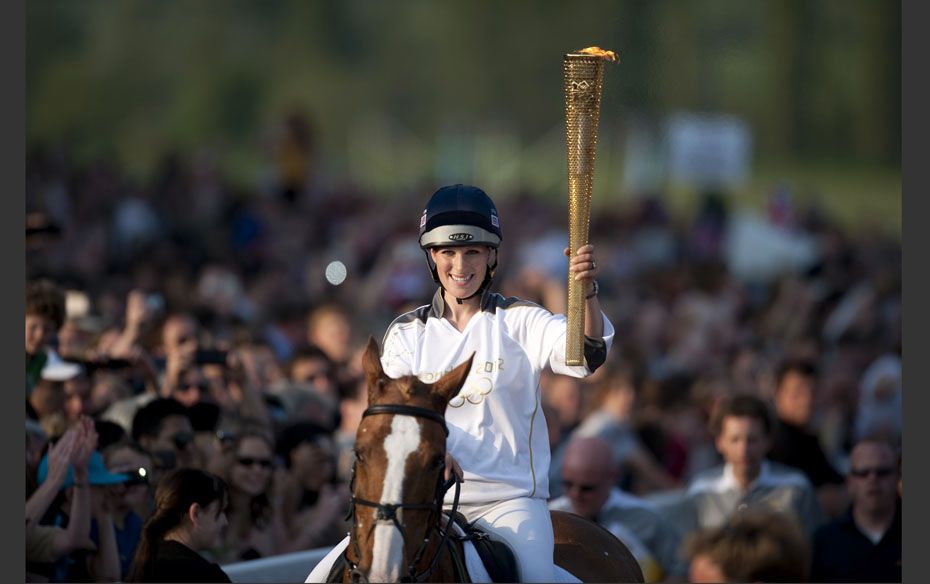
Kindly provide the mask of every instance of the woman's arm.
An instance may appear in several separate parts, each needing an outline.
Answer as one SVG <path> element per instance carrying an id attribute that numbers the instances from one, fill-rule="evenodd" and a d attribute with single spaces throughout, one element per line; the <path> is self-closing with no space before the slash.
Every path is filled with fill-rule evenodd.
<path id="1" fill-rule="evenodd" d="M 90 486 L 88 482 L 88 467 L 89 459 L 97 444 L 98 437 L 93 424 L 89 417 L 84 416 L 76 425 L 78 434 L 76 440 L 72 461 L 74 473 L 74 484 L 72 492 L 72 503 L 69 515 L 69 523 L 66 531 L 67 539 L 56 543 L 56 549 L 59 544 L 64 548 L 71 550 L 86 548 L 90 540 L 91 512 Z"/>
<path id="2" fill-rule="evenodd" d="M 345 512 L 345 504 L 349 496 L 347 485 L 338 485 L 324 484 L 320 491 L 319 500 L 312 508 L 298 515 L 299 521 L 299 531 L 292 536 L 280 551 L 284 553 L 305 550 L 337 543 L 340 535 L 338 529 L 341 525 L 341 518 Z"/>
<path id="3" fill-rule="evenodd" d="M 250 349 L 246 348 L 231 352 L 227 364 L 230 380 L 239 392 L 238 410 L 241 417 L 252 419 L 269 428 L 271 427 L 271 417 L 263 397 L 263 388 L 259 386 L 260 382 L 254 361 L 254 356 L 250 353 Z"/>
<path id="4" fill-rule="evenodd" d="M 48 449 L 47 465 L 48 469 L 46 479 L 29 498 L 26 502 L 25 512 L 26 516 L 26 523 L 38 523 L 55 498 L 64 482 L 74 453 L 78 434 L 78 427 L 72 427 L 53 445 Z"/>
<path id="5" fill-rule="evenodd" d="M 115 530 L 106 499 L 106 493 L 102 488 L 96 487 L 91 495 L 93 512 L 93 516 L 97 523 L 98 531 L 98 544 L 96 552 L 88 557 L 88 573 L 98 582 L 119 582 L 121 577 L 121 569 L 116 541 Z"/>

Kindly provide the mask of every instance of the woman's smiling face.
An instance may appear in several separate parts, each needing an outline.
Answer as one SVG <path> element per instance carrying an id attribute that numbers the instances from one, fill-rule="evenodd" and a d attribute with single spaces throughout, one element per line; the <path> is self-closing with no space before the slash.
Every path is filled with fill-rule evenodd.
<path id="1" fill-rule="evenodd" d="M 242 438 L 238 445 L 230 472 L 230 482 L 232 487 L 254 497 L 264 492 L 268 487 L 272 474 L 273 453 L 271 447 L 263 440 L 256 436 L 248 436 Z"/>
<path id="2" fill-rule="evenodd" d="M 457 298 L 464 299 L 469 297 L 477 292 L 484 280 L 488 267 L 491 248 L 482 244 L 472 246 L 430 248 L 431 259 L 435 262 L 440 283 L 444 289 Z"/>

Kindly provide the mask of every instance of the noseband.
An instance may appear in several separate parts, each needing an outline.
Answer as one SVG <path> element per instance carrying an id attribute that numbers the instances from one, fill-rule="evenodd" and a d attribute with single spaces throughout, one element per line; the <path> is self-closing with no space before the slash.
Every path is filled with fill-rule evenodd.
<path id="1" fill-rule="evenodd" d="M 379 521 L 391 521 L 400 532 L 406 545 L 406 534 L 397 517 L 397 509 L 422 510 L 432 510 L 436 512 L 437 524 L 428 526 L 426 537 L 412 560 L 408 565 L 408 574 L 400 581 L 420 582 L 431 574 L 437 563 L 441 552 L 448 540 L 450 525 L 443 529 L 439 527 L 444 497 L 450 487 L 455 486 L 454 498 L 452 510 L 453 516 L 457 510 L 460 488 L 459 483 L 454 473 L 447 482 L 443 480 L 445 462 L 439 467 L 438 479 L 432 503 L 379 503 L 355 497 L 354 485 L 356 462 L 353 466 L 350 487 L 351 493 L 349 514 L 345 519 L 353 518 L 353 534 L 356 530 L 355 507 L 359 505 L 375 508 L 375 524 Z M 362 418 L 373 415 L 400 415 L 424 418 L 440 424 L 447 437 L 449 431 L 444 417 L 435 411 L 421 407 L 398 404 L 370 405 L 362 414 Z M 442 539 L 427 569 L 416 574 L 416 567 L 427 547 L 433 530 L 441 531 Z M 356 564 L 345 553 L 345 558 L 350 571 L 354 576 L 361 576 Z M 357 537 L 353 537 L 356 557 L 360 557 Z"/>

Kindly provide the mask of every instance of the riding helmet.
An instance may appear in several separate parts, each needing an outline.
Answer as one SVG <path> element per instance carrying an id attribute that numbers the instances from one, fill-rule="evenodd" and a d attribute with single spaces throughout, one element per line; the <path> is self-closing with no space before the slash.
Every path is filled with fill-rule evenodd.
<path id="1" fill-rule="evenodd" d="M 443 246 L 487 245 L 497 249 L 502 239 L 502 233 L 497 209 L 490 197 L 478 187 L 460 184 L 456 184 L 439 188 L 431 197 L 421 215 L 419 230 L 419 245 L 424 250 L 434 247 Z"/>

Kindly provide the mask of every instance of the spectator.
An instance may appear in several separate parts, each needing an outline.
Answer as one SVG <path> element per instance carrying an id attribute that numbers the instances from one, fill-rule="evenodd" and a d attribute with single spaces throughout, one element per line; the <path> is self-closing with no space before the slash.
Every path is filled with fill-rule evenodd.
<path id="1" fill-rule="evenodd" d="M 139 445 L 127 440 L 110 446 L 103 451 L 104 460 L 108 468 L 113 472 L 127 475 L 126 481 L 107 487 L 107 496 L 110 506 L 120 564 L 120 578 L 124 579 L 128 577 L 132 559 L 141 537 L 144 520 L 150 515 L 151 493 L 149 479 L 152 474 L 152 460 Z"/>
<path id="2" fill-rule="evenodd" d="M 101 417 L 119 424 L 128 432 L 132 430 L 132 421 L 139 410 L 158 397 L 169 398 L 180 398 L 185 403 L 194 403 L 200 399 L 205 380 L 196 360 L 199 344 L 199 324 L 192 316 L 182 313 L 171 314 L 166 317 L 160 332 L 160 347 L 164 361 L 163 367 L 160 371 L 147 352 L 139 348 L 142 332 L 152 326 L 155 308 L 148 305 L 144 294 L 138 291 L 131 291 L 126 300 L 126 325 L 107 350 L 140 365 L 144 375 L 144 391 L 132 396 L 119 399 L 102 412 Z"/>
<path id="3" fill-rule="evenodd" d="M 63 380 L 62 385 L 65 399 L 64 404 L 64 410 L 69 422 L 73 422 L 79 419 L 83 416 L 89 416 L 93 414 L 91 399 L 91 380 L 86 369 L 79 365 L 75 374 Z"/>
<path id="4" fill-rule="evenodd" d="M 204 461 L 205 469 L 209 467 L 208 461 L 215 459 L 221 455 L 223 433 L 220 429 L 221 421 L 226 423 L 221 408 L 212 402 L 199 402 L 186 409 L 190 420 L 194 434 L 194 444 L 200 460 Z"/>
<path id="5" fill-rule="evenodd" d="M 76 379 L 85 375 L 82 366 L 76 363 L 64 361 L 54 352 L 49 352 L 47 361 L 40 374 L 40 378 L 33 388 L 33 393 L 39 393 L 34 398 L 31 393 L 27 398 L 27 415 L 34 415 L 36 420 L 44 423 L 54 419 L 60 419 L 65 427 L 89 412 L 84 403 L 81 392 L 84 388 L 83 382 Z M 57 437 L 61 432 L 50 434 Z"/>
<path id="6" fill-rule="evenodd" d="M 128 435 L 120 425 L 106 420 L 94 420 L 95 429 L 98 435 L 98 447 L 102 452 L 112 445 L 124 441 Z"/>
<path id="7" fill-rule="evenodd" d="M 900 582 L 902 578 L 902 535 L 900 485 L 900 475 L 894 447 L 886 441 L 867 438 L 856 443 L 851 453 L 847 484 L 852 503 L 845 515 L 820 528 L 814 535 L 811 579 L 816 582 Z"/>
<path id="8" fill-rule="evenodd" d="M 168 316 L 162 328 L 161 342 L 165 360 L 163 375 L 159 390 L 160 397 L 171 397 L 175 392 L 184 390 L 185 377 L 188 372 L 198 373 L 197 353 L 200 348 L 200 328 L 196 319 L 192 315 L 176 313 Z"/>
<path id="9" fill-rule="evenodd" d="M 686 544 L 686 553 L 690 563 L 688 581 L 694 583 L 747 582 L 808 582 L 810 548 L 799 525 L 789 516 L 777 511 L 756 510 L 750 513 L 734 516 L 725 524 L 696 533 L 689 538 Z"/>
<path id="10" fill-rule="evenodd" d="M 573 437 L 566 447 L 561 472 L 565 494 L 548 502 L 550 509 L 569 511 L 593 521 L 606 528 L 625 544 L 638 560 L 646 582 L 682 580 L 687 572 L 687 567 L 678 555 L 683 538 L 677 528 L 663 516 L 655 506 L 643 499 L 622 491 L 616 487 L 618 468 L 610 443 L 602 437 Z"/>
<path id="11" fill-rule="evenodd" d="M 344 365 L 349 359 L 351 355 L 352 326 L 350 316 L 344 308 L 337 304 L 328 303 L 319 306 L 312 310 L 307 320 L 307 342 L 319 348 L 328 355 L 331 360 L 339 366 Z"/>
<path id="12" fill-rule="evenodd" d="M 78 424 L 71 428 L 51 447 L 43 460 L 45 464 L 44 479 L 34 492 L 30 493 L 26 505 L 26 547 L 27 581 L 41 581 L 39 571 L 44 571 L 43 566 L 48 566 L 72 553 L 90 548 L 90 503 L 87 485 L 88 461 L 93 448 L 93 437 L 86 424 Z M 67 529 L 54 525 L 41 525 L 40 521 L 59 496 L 60 490 L 64 488 L 70 475 L 72 484 L 77 480 L 81 485 L 72 496 Z"/>
<path id="13" fill-rule="evenodd" d="M 272 481 L 274 470 L 274 443 L 263 429 L 246 426 L 237 431 L 233 440 L 229 442 L 216 470 L 229 486 L 228 528 L 221 544 L 213 550 L 214 557 L 222 563 L 242 561 L 270 556 L 280 552 L 285 540 L 284 522 L 280 514 L 279 501 L 275 499 Z"/>
<path id="14" fill-rule="evenodd" d="M 78 530 L 89 538 L 86 548 L 62 557 L 52 564 L 34 565 L 33 570 L 56 582 L 107 581 L 115 582 L 119 579 L 118 556 L 112 522 L 108 511 L 104 486 L 126 481 L 126 475 L 112 473 L 107 469 L 99 452 L 95 450 L 97 443 L 97 436 L 90 419 L 85 417 L 77 422 L 78 435 L 73 467 L 67 470 L 57 497 L 42 520 L 45 524 L 66 527 L 73 521 L 79 521 Z M 38 480 L 41 486 L 48 478 L 50 469 L 49 457 L 45 456 L 40 463 L 38 471 Z"/>
<path id="15" fill-rule="evenodd" d="M 557 417 L 557 422 L 563 435 L 567 436 L 580 422 L 584 408 L 584 386 L 580 380 L 569 376 L 554 373 L 547 368 L 542 374 L 540 381 L 540 388 L 543 402 L 555 410 Z"/>
<path id="16" fill-rule="evenodd" d="M 312 384 L 315 390 L 333 399 L 337 398 L 337 382 L 335 364 L 323 350 L 313 344 L 297 350 L 291 358 L 287 367 L 288 378 L 293 382 Z"/>
<path id="17" fill-rule="evenodd" d="M 61 382 L 44 379 L 39 379 L 33 388 L 26 401 L 27 406 L 27 417 L 39 422 L 55 414 L 64 416 L 64 409 L 65 399 L 64 390 Z"/>
<path id="18" fill-rule="evenodd" d="M 368 405 L 368 394 L 366 380 L 362 377 L 342 384 L 342 397 L 339 404 L 339 425 L 334 434 L 337 464 L 337 475 L 340 481 L 349 484 L 355 459 L 354 447 L 358 426 Z"/>
<path id="19" fill-rule="evenodd" d="M 282 481 L 281 489 L 283 513 L 288 536 L 283 552 L 295 551 L 334 545 L 340 541 L 350 526 L 344 519 L 350 494 L 347 483 L 341 483 L 336 474 L 334 445 L 327 429 L 311 422 L 300 422 L 285 428 L 278 443 L 280 452 L 288 472 L 281 475 Z"/>
<path id="20" fill-rule="evenodd" d="M 179 373 L 177 381 L 171 385 L 170 393 L 166 396 L 172 398 L 189 408 L 197 404 L 205 402 L 211 399 L 209 395 L 210 387 L 201 367 L 193 366 Z"/>
<path id="21" fill-rule="evenodd" d="M 49 345 L 64 322 L 66 314 L 64 293 L 52 280 L 42 279 L 30 283 L 27 287 L 25 305 L 25 342 L 26 364 L 26 395 L 28 396 L 49 359 Z"/>
<path id="22" fill-rule="evenodd" d="M 334 398 L 317 392 L 311 384 L 286 381 L 275 385 L 272 389 L 270 397 L 277 400 L 282 407 L 284 415 L 284 424 L 296 421 L 311 421 L 328 428 L 335 428 L 338 415 L 338 404 Z"/>
<path id="23" fill-rule="evenodd" d="M 138 410 L 133 419 L 131 437 L 153 458 L 156 482 L 162 473 L 178 466 L 192 466 L 199 463 L 194 443 L 194 431 L 186 408 L 174 399 L 168 398 L 157 398 Z"/>
<path id="24" fill-rule="evenodd" d="M 123 375 L 98 370 L 93 378 L 93 385 L 90 396 L 90 409 L 98 420 L 102 418 L 103 414 L 114 404 L 122 400 L 133 397 L 134 393 L 132 388 Z M 127 429 L 117 423 L 126 433 Z M 114 420 L 109 421 L 116 424 Z"/>
<path id="25" fill-rule="evenodd" d="M 644 380 L 642 373 L 629 364 L 611 365 L 593 389 L 589 411 L 578 426 L 571 433 L 571 437 L 601 436 L 610 443 L 615 464 L 618 470 L 617 486 L 634 484 L 638 492 L 678 488 L 679 484 L 663 467 L 653 454 L 640 442 L 633 421 L 636 395 Z M 553 452 L 550 470 L 550 497 L 561 495 L 561 466 L 567 441 L 563 441 Z"/>
<path id="26" fill-rule="evenodd" d="M 229 577 L 217 564 L 210 562 L 197 552 L 215 545 L 227 523 L 226 510 L 228 499 L 226 484 L 219 477 L 198 469 L 183 468 L 170 471 L 159 483 L 155 495 L 155 509 L 143 527 L 143 534 L 134 557 L 128 582 L 230 582 Z"/>
<path id="27" fill-rule="evenodd" d="M 768 456 L 770 460 L 796 468 L 804 473 L 816 489 L 818 499 L 827 516 L 831 519 L 841 514 L 846 504 L 846 495 L 842 477 L 827 458 L 817 436 L 809 430 L 812 422 L 815 394 L 817 386 L 817 370 L 813 361 L 792 359 L 782 364 L 777 373 L 774 400 L 775 411 L 777 418 L 772 447 Z"/>
<path id="28" fill-rule="evenodd" d="M 823 521 L 823 514 L 810 481 L 800 471 L 766 460 L 766 454 L 771 443 L 772 423 L 770 411 L 766 403 L 755 396 L 740 394 L 723 399 L 710 422 L 716 446 L 723 458 L 725 464 L 700 473 L 691 481 L 680 506 L 673 510 L 687 535 L 695 530 L 718 527 L 734 516 L 758 508 L 775 509 L 792 515 L 801 522 L 808 537 Z"/>
<path id="29" fill-rule="evenodd" d="M 857 440 L 867 437 L 873 437 L 879 434 L 883 435 L 886 440 L 899 445 L 902 433 L 902 364 L 900 355 L 895 353 L 883 354 L 868 366 L 861 378 L 854 425 L 854 435 Z"/>

